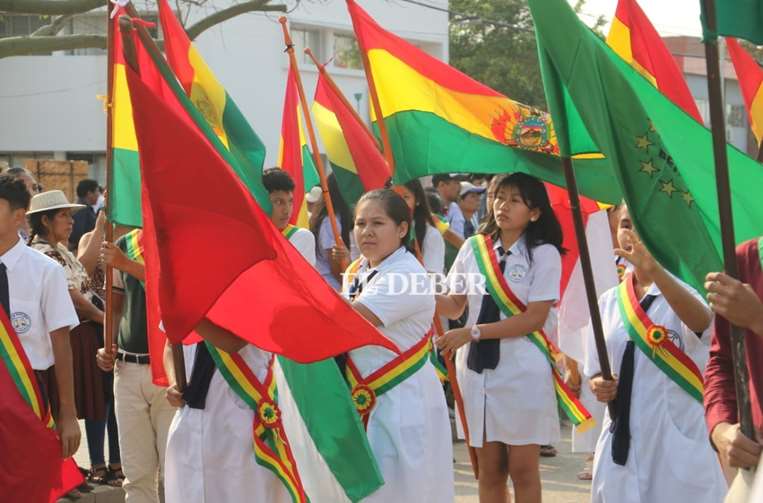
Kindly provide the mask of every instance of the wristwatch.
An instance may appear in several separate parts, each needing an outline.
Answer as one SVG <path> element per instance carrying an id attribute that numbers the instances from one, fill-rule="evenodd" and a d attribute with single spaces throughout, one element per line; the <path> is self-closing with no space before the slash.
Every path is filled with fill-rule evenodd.
<path id="1" fill-rule="evenodd" d="M 478 342 L 480 340 L 481 336 L 481 331 L 478 325 L 474 324 L 470 329 L 470 335 L 472 339 L 474 342 Z"/>

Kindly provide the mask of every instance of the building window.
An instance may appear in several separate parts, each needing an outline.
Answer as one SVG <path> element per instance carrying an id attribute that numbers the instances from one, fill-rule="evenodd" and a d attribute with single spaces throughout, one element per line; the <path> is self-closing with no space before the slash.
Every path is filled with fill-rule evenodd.
<path id="1" fill-rule="evenodd" d="M 49 24 L 51 18 L 47 16 L 31 15 L 5 14 L 0 14 L 0 38 L 18 36 L 28 36 L 41 27 Z"/>
<path id="2" fill-rule="evenodd" d="M 316 30 L 305 28 L 294 28 L 290 31 L 294 47 L 295 55 L 298 62 L 309 64 L 312 68 L 312 60 L 304 52 L 305 48 L 310 48 L 315 56 L 319 61 L 321 60 L 320 41 L 320 33 Z"/>
<path id="3" fill-rule="evenodd" d="M 356 40 L 353 35 L 333 33 L 333 66 L 344 69 L 349 69 L 362 70 L 361 54 Z"/>
<path id="4" fill-rule="evenodd" d="M 726 104 L 727 112 L 727 123 L 729 127 L 733 127 L 744 128 L 746 127 L 746 110 L 744 105 L 738 105 Z"/>

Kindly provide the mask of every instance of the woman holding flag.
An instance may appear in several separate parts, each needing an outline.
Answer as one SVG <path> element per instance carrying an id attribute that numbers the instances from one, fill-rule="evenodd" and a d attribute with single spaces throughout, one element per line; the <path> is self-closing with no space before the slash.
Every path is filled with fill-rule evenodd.
<path id="1" fill-rule="evenodd" d="M 561 272 L 562 230 L 551 208 L 544 185 L 537 179 L 523 173 L 516 173 L 499 180 L 489 222 L 462 247 L 449 273 L 450 294 L 437 297 L 437 311 L 453 319 L 459 317 L 468 305 L 469 313 L 466 327 L 448 331 L 437 343 L 442 351 L 458 350 L 456 358 L 457 373 L 463 396 L 471 446 L 476 447 L 479 464 L 479 494 L 481 503 L 505 503 L 508 499 L 507 479 L 511 476 L 517 503 L 541 502 L 539 455 L 540 445 L 550 444 L 560 439 L 554 371 L 550 366 L 548 350 L 539 350 L 538 343 L 545 339 L 542 329 L 553 329 L 552 305 L 559 299 Z"/>
<path id="2" fill-rule="evenodd" d="M 593 503 L 616 501 L 624 503 L 671 503 L 677 501 L 690 501 L 694 503 L 718 503 L 724 500 L 726 486 L 718 461 L 711 448 L 704 419 L 702 372 L 708 359 L 709 335 L 712 313 L 697 292 L 668 273 L 649 253 L 634 231 L 627 207 L 619 209 L 618 239 L 620 247 L 614 252 L 633 266 L 620 284 L 601 296 L 599 304 L 609 357 L 618 380 L 605 381 L 600 375 L 596 354 L 592 334 L 586 339 L 590 349 L 586 353 L 585 374 L 590 377 L 590 387 L 601 402 L 616 400 L 616 415 L 614 421 L 607 412 L 596 449 L 592 487 Z"/>
<path id="3" fill-rule="evenodd" d="M 369 442 L 377 459 L 385 484 L 363 503 L 452 502 L 454 498 L 451 434 L 447 409 L 441 385 L 429 360 L 431 326 L 436 302 L 430 289 L 417 287 L 421 279 L 428 279 L 425 270 L 408 247 L 411 222 L 410 210 L 401 196 L 388 188 L 365 193 L 356 206 L 354 236 L 362 255 L 350 265 L 344 276 L 343 292 L 358 312 L 398 346 L 403 354 L 397 355 L 384 348 L 368 346 L 350 352 L 347 356 L 345 372 L 351 386 L 353 400 L 367 430 Z"/>

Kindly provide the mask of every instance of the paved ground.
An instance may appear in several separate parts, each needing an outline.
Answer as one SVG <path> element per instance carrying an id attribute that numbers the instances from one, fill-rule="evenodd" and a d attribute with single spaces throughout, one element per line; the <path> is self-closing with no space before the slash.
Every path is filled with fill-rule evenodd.
<path id="1" fill-rule="evenodd" d="M 543 487 L 543 503 L 589 503 L 590 482 L 581 482 L 575 477 L 583 464 L 584 456 L 579 454 L 572 454 L 570 447 L 570 429 L 565 426 L 562 431 L 563 441 L 556 445 L 559 455 L 554 458 L 541 458 L 541 472 Z M 456 503 L 478 503 L 477 486 L 473 476 L 466 448 L 464 442 L 459 442 L 454 445 L 456 461 L 454 466 L 455 474 Z M 77 501 L 79 503 L 118 503 L 123 501 L 121 490 L 115 490 L 100 486 L 96 491 Z M 82 430 L 83 439 L 82 444 L 75 458 L 80 466 L 89 467 L 89 461 L 85 439 L 84 422 L 80 422 Z M 60 501 L 70 503 L 68 499 Z"/>

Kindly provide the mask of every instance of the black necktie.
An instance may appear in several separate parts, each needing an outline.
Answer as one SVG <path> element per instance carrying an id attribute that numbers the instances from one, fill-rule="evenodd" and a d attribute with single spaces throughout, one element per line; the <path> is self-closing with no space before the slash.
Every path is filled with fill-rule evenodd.
<path id="1" fill-rule="evenodd" d="M 469 352 L 467 358 L 467 368 L 481 374 L 484 369 L 495 369 L 500 359 L 500 339 L 488 339 L 470 343 Z M 500 309 L 493 299 L 489 292 L 486 292 L 482 299 L 481 306 L 476 324 L 494 323 L 500 320 Z M 503 247 L 499 247 L 497 251 L 499 256 L 499 266 L 502 275 L 506 265 L 506 258 L 511 252 L 504 253 Z"/>
<path id="2" fill-rule="evenodd" d="M 464 224 L 464 238 L 467 239 L 475 234 L 475 229 L 471 219 L 467 219 Z"/>
<path id="3" fill-rule="evenodd" d="M 216 369 L 215 364 L 207 347 L 205 342 L 201 342 L 196 345 L 196 349 L 190 379 L 188 385 L 183 393 L 183 397 L 190 408 L 199 409 L 204 409 L 207 395 L 210 383 Z"/>
<path id="4" fill-rule="evenodd" d="M 627 461 L 631 438 L 629 429 L 631 399 L 635 361 L 635 343 L 630 339 L 626 344 L 626 348 L 622 359 L 615 403 L 616 416 L 610 427 L 610 431 L 613 433 L 612 446 L 612 457 L 614 462 L 624 467 Z M 645 296 L 639 304 L 646 313 L 657 296 L 649 294 Z"/>
<path id="5" fill-rule="evenodd" d="M 10 309 L 9 290 L 9 286 L 6 265 L 0 261 L 0 303 L 9 319 L 11 315 Z"/>

